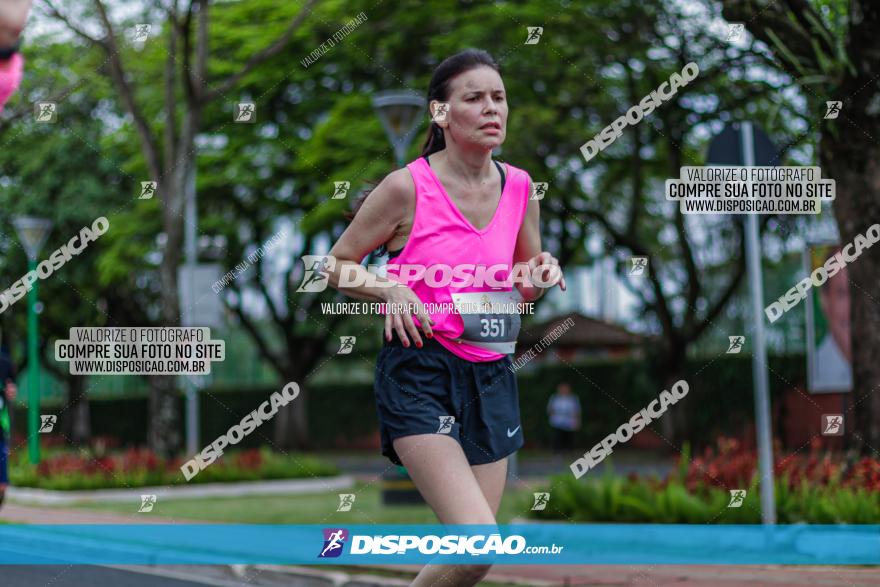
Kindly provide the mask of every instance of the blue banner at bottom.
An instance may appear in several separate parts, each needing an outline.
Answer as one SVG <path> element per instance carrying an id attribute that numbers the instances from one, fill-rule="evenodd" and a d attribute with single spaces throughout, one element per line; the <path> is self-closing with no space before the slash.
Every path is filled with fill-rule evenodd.
<path id="1" fill-rule="evenodd" d="M 701 564 L 880 565 L 880 525 L 712 525 L 570 524 L 540 523 L 500 525 L 350 525 L 346 526 L 193 524 L 149 525 L 0 525 L 0 564 L 358 564 L 566 564 Z"/>

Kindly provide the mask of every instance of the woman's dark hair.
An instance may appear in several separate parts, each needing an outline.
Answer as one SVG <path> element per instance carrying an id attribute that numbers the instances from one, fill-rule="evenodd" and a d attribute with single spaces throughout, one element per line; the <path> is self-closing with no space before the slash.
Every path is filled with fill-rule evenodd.
<path id="1" fill-rule="evenodd" d="M 444 102 L 449 99 L 450 81 L 457 75 L 482 66 L 489 66 L 501 75 L 501 68 L 487 51 L 472 48 L 460 52 L 447 58 L 436 67 L 431 78 L 427 94 L 427 101 L 428 105 L 433 100 Z M 429 127 L 426 139 L 422 148 L 421 156 L 431 155 L 446 148 L 445 138 L 441 127 L 432 121 Z M 373 184 L 371 188 L 363 191 L 355 203 L 352 210 L 345 215 L 349 222 L 353 219 L 376 184 L 375 182 L 368 182 Z M 384 254 L 385 250 L 384 244 L 379 250 L 378 254 Z"/>
<path id="2" fill-rule="evenodd" d="M 476 49 L 467 49 L 446 59 L 435 69 L 430 82 L 427 97 L 428 105 L 433 99 L 444 103 L 449 97 L 449 86 L 451 79 L 460 74 L 478 67 L 487 66 L 501 74 L 500 67 L 487 51 Z M 441 127 L 432 121 L 429 127 L 428 134 L 420 156 L 429 155 L 445 149 L 445 138 Z"/>

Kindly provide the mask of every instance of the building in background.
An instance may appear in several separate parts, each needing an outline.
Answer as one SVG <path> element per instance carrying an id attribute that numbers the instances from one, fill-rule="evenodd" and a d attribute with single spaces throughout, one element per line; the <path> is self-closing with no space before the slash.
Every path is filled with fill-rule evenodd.
<path id="1" fill-rule="evenodd" d="M 551 319 L 533 324 L 524 324 L 520 332 L 514 360 L 533 348 L 538 355 L 524 367 L 533 369 L 542 364 L 562 360 L 569 362 L 590 358 L 643 358 L 643 348 L 646 338 L 638 334 L 633 333 L 620 326 L 575 312 L 571 312 Z M 544 348 L 538 342 L 558 328 L 563 333 Z M 570 326 L 564 325 L 570 319 L 574 323 Z"/>

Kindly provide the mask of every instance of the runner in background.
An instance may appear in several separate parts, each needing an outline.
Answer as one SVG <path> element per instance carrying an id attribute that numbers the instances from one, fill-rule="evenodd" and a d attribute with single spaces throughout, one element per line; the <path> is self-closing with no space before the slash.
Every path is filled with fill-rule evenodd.
<path id="1" fill-rule="evenodd" d="M 31 0 L 0 0 L 0 113 L 21 82 L 24 61 L 18 51 L 21 33 L 25 25 L 31 5 Z M 6 488 L 8 483 L 7 462 L 8 451 L 7 440 L 11 438 L 10 414 L 9 403 L 15 398 L 17 390 L 14 381 L 15 377 L 14 368 L 7 354 L 0 347 L 0 507 L 4 501 Z"/>
<path id="2" fill-rule="evenodd" d="M 557 387 L 557 392 L 552 395 L 548 401 L 547 410 L 549 417 L 549 422 L 554 431 L 554 453 L 559 454 L 573 450 L 575 432 L 581 428 L 581 407 L 579 398 L 572 393 L 570 384 L 562 381 Z"/>
<path id="3" fill-rule="evenodd" d="M 5 493 L 8 482 L 8 445 L 11 440 L 11 429 L 10 422 L 11 402 L 15 399 L 17 392 L 15 381 L 15 370 L 6 348 L 0 344 L 0 508 L 5 498 Z"/>

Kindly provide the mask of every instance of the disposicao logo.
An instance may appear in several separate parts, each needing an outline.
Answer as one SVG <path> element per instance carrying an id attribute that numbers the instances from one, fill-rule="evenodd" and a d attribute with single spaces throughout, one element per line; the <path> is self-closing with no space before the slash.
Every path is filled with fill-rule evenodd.
<path id="1" fill-rule="evenodd" d="M 322 549 L 317 558 L 332 558 L 339 557 L 343 551 L 344 544 L 349 535 L 348 530 L 337 528 L 323 529 L 324 539 Z"/>

